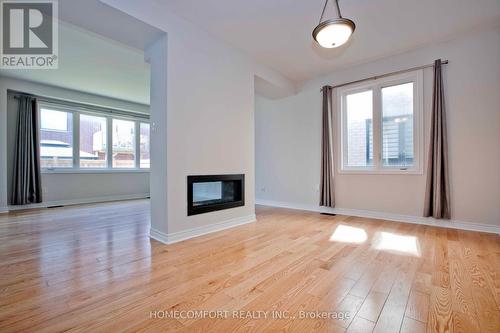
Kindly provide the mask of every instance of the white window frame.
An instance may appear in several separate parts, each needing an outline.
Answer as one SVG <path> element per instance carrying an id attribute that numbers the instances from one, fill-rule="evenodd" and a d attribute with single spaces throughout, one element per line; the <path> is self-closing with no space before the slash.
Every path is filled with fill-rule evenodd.
<path id="1" fill-rule="evenodd" d="M 128 117 L 121 116 L 113 116 L 108 119 L 108 128 L 110 131 L 110 138 L 107 142 L 111 143 L 111 148 L 110 150 L 111 154 L 108 163 L 108 168 L 113 169 L 121 169 L 130 170 L 132 168 L 117 167 L 113 167 L 113 146 L 112 148 L 113 140 L 113 120 L 130 121 L 134 123 L 134 163 L 135 167 L 132 169 L 139 169 L 138 158 L 138 154 L 140 153 L 139 148 L 137 144 L 137 140 L 140 139 L 140 132 L 138 136 L 137 130 L 140 122 L 141 121 L 135 120 Z"/>
<path id="2" fill-rule="evenodd" d="M 149 154 L 150 160 L 149 164 L 151 165 L 151 123 L 148 121 L 140 121 L 136 124 L 136 128 L 139 132 L 139 137 L 138 135 L 139 140 L 136 144 L 136 148 L 139 153 L 137 154 L 138 156 L 136 157 L 137 161 L 137 165 L 139 169 L 149 170 L 151 168 L 141 167 L 141 162 L 140 157 L 141 159 L 140 152 L 140 148 L 141 144 L 140 140 L 141 136 L 140 130 L 141 131 L 141 123 L 148 124 L 149 128 L 149 138 L 148 136 L 149 144 Z"/>
<path id="3" fill-rule="evenodd" d="M 366 82 L 345 86 L 338 89 L 337 94 L 337 106 L 338 114 L 337 129 L 340 134 L 340 139 L 337 145 L 338 156 L 337 157 L 338 164 L 337 169 L 340 174 L 423 174 L 423 129 L 424 124 L 423 107 L 423 70 L 417 70 L 409 72 L 390 76 Z M 382 88 L 403 84 L 406 83 L 413 83 L 413 133 L 414 161 L 413 166 L 404 168 L 397 166 L 384 166 L 382 159 L 382 98 L 381 94 Z M 372 89 L 373 107 L 372 123 L 373 127 L 373 166 L 353 167 L 347 165 L 347 137 L 346 96 L 355 93 L 367 91 Z"/>
<path id="4" fill-rule="evenodd" d="M 137 130 L 141 123 L 150 123 L 149 118 L 137 117 L 131 113 L 130 115 L 121 113 L 114 114 L 89 107 L 68 106 L 63 104 L 59 104 L 55 102 L 41 101 L 37 105 L 39 129 L 37 130 L 41 131 L 41 109 L 45 108 L 57 111 L 67 112 L 72 114 L 73 122 L 72 134 L 73 142 L 73 167 L 42 168 L 40 172 L 49 174 L 54 173 L 91 173 L 95 174 L 102 173 L 146 173 L 150 172 L 150 168 L 140 168 L 139 153 L 140 155 L 140 145 L 137 143 L 140 138 L 140 131 Z M 80 114 L 105 118 L 107 127 L 106 136 L 107 143 L 106 146 L 106 159 L 107 167 L 99 168 L 80 168 Z M 133 121 L 135 125 L 135 168 L 112 168 L 112 120 L 114 119 Z"/>

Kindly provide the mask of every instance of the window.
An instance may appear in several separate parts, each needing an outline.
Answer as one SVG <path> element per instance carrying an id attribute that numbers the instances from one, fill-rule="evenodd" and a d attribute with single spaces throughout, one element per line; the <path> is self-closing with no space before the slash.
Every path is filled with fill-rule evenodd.
<path id="1" fill-rule="evenodd" d="M 150 168 L 150 127 L 146 117 L 134 114 L 121 113 L 115 116 L 114 112 L 107 112 L 97 108 L 86 106 L 60 104 L 56 102 L 40 102 L 39 106 L 40 156 L 42 171 L 47 172 L 98 172 L 97 170 L 141 169 L 145 170 Z"/>
<path id="2" fill-rule="evenodd" d="M 113 128 L 112 126 L 113 134 L 113 168 L 135 168 L 135 123 L 131 121 L 117 119 L 113 119 Z"/>
<path id="3" fill-rule="evenodd" d="M 107 151 L 106 147 L 107 141 L 107 131 L 106 118 L 82 114 L 80 116 L 80 156 L 79 154 L 81 168 L 107 168 Z"/>
<path id="4" fill-rule="evenodd" d="M 73 167 L 73 118 L 71 113 L 44 108 L 40 108 L 40 164 L 42 168 L 69 168 Z"/>
<path id="5" fill-rule="evenodd" d="M 140 126 L 140 168 L 150 168 L 150 127 L 149 123 L 142 123 L 141 121 Z"/>
<path id="6" fill-rule="evenodd" d="M 368 84 L 361 84 L 340 88 L 338 92 L 340 111 L 340 127 L 341 135 L 340 150 L 341 172 L 411 173 L 421 173 L 422 121 L 422 95 L 421 91 L 422 77 L 422 71 L 416 71 L 373 81 Z"/>
<path id="7" fill-rule="evenodd" d="M 413 82 L 402 84 L 382 88 L 382 160 L 384 166 L 413 167 L 413 140 Z"/>
<path id="8" fill-rule="evenodd" d="M 360 167 L 365 167 L 373 165 L 373 122 L 372 99 L 372 90 L 358 92 L 346 95 L 346 137 L 347 141 L 346 148 L 346 165 L 353 168 Z"/>

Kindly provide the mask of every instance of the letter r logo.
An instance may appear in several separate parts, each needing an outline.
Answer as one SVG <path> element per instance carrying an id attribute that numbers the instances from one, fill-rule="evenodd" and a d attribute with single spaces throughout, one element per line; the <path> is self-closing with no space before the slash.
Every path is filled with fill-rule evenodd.
<path id="1" fill-rule="evenodd" d="M 2 4 L 2 28 L 3 54 L 51 54 L 53 51 L 53 2 L 14 2 L 4 1 Z"/>

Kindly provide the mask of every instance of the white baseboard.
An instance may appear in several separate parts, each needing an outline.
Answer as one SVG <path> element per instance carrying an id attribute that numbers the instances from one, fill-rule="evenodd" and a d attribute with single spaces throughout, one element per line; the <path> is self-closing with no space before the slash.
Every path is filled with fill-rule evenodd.
<path id="1" fill-rule="evenodd" d="M 442 220 L 431 218 L 390 213 L 380 212 L 374 211 L 343 208 L 330 208 L 311 205 L 297 204 L 284 202 L 256 199 L 256 204 L 261 205 L 285 208 L 310 211 L 352 216 L 380 219 L 401 222 L 425 225 L 472 231 L 500 234 L 500 226 L 455 220 Z"/>
<path id="2" fill-rule="evenodd" d="M 165 233 L 151 228 L 150 233 L 150 237 L 162 243 L 167 244 L 171 244 L 192 238 L 223 230 L 231 228 L 249 223 L 255 222 L 256 218 L 255 214 L 245 216 L 231 219 L 221 222 L 204 226 L 189 229 L 177 232 L 169 233 Z"/>
<path id="3" fill-rule="evenodd" d="M 89 198 L 79 199 L 73 199 L 52 201 L 48 201 L 40 203 L 35 204 L 23 205 L 11 205 L 4 208 L 0 208 L 0 213 L 5 213 L 11 211 L 31 209 L 41 208 L 45 208 L 53 206 L 65 206 L 82 204 L 97 203 L 116 201 L 126 200 L 143 199 L 148 197 L 151 195 L 148 193 L 140 193 L 138 194 L 133 194 L 110 196 L 106 196 Z"/>
<path id="4" fill-rule="evenodd" d="M 320 212 L 320 208 L 324 208 L 318 206 L 303 204 L 290 203 L 288 202 L 275 201 L 259 199 L 255 199 L 257 200 L 255 201 L 256 205 L 261 205 L 275 207 L 285 208 L 299 210 L 311 211 L 316 212 Z"/>

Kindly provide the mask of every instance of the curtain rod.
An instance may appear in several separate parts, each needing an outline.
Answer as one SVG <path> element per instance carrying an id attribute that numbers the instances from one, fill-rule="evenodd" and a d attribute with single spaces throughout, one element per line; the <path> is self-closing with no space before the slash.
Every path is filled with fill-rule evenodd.
<path id="1" fill-rule="evenodd" d="M 9 89 L 8 92 L 13 98 L 17 99 L 21 96 L 27 96 L 32 97 L 45 102 L 50 103 L 59 104 L 70 107 L 76 107 L 82 109 L 86 109 L 90 111 L 94 111 L 96 110 L 103 111 L 108 113 L 126 116 L 131 116 L 139 118 L 149 119 L 151 115 L 140 112 L 136 112 L 122 109 L 118 109 L 91 104 L 86 103 L 74 102 L 61 99 L 54 98 L 42 96 Z"/>
<path id="2" fill-rule="evenodd" d="M 332 88 L 332 89 L 356 83 L 364 82 L 365 81 L 374 80 L 385 77 L 403 73 L 421 69 L 432 67 L 434 67 L 434 64 L 426 64 L 428 65 L 419 66 L 401 70 L 387 73 L 385 74 L 374 76 L 353 81 L 336 85 L 332 86 L 328 86 Z M 442 63 L 440 64 L 448 64 L 449 60 L 444 60 L 440 62 Z M 319 90 L 321 91 L 324 89 L 322 88 Z"/>

